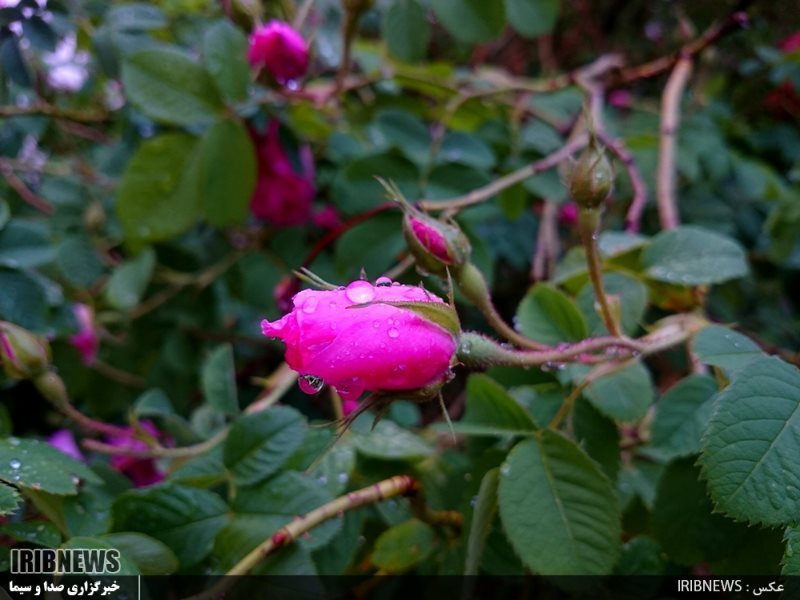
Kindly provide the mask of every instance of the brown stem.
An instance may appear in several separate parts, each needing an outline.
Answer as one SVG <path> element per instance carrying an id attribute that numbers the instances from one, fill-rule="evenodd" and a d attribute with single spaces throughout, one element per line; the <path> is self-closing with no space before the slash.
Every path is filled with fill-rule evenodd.
<path id="1" fill-rule="evenodd" d="M 0 172 L 10 187 L 15 190 L 22 200 L 37 210 L 47 215 L 51 215 L 55 210 L 54 206 L 44 199 L 30 190 L 23 180 L 18 177 L 9 163 L 5 159 L 0 159 Z"/>
<path id="2" fill-rule="evenodd" d="M 483 187 L 474 190 L 464 195 L 443 200 L 422 200 L 418 204 L 423 210 L 432 211 L 459 210 L 485 201 L 506 189 L 524 180 L 533 175 L 547 170 L 558 165 L 562 161 L 569 157 L 587 144 L 588 140 L 587 135 L 579 135 L 556 151 L 541 159 L 504 176 Z"/>
<path id="3" fill-rule="evenodd" d="M 545 200 L 540 220 L 535 253 L 532 261 L 531 276 L 532 281 L 542 281 L 548 279 L 554 270 L 559 251 L 559 241 L 557 227 L 559 205 L 555 202 Z"/>
<path id="4" fill-rule="evenodd" d="M 225 578 L 211 589 L 194 596 L 186 600 L 205 600 L 222 597 L 235 581 L 235 576 L 245 575 L 276 550 L 289 545 L 304 534 L 325 521 L 362 506 L 376 503 L 397 496 L 415 495 L 419 488 L 419 483 L 413 478 L 406 475 L 399 475 L 342 496 L 304 515 L 298 516 L 261 543 L 227 572 Z"/>
<path id="5" fill-rule="evenodd" d="M 677 227 L 680 221 L 677 208 L 675 162 L 677 139 L 677 131 L 680 119 L 680 104 L 683 93 L 692 71 L 692 59 L 686 56 L 679 59 L 665 87 L 662 99 L 659 153 L 656 178 L 656 189 L 658 208 L 661 225 L 663 229 L 671 229 Z"/>
<path id="6" fill-rule="evenodd" d="M 613 315 L 604 286 L 602 275 L 602 263 L 597 241 L 600 216 L 598 210 L 581 208 L 579 214 L 579 229 L 583 245 L 586 253 L 587 263 L 590 279 L 594 288 L 596 299 L 600 306 L 602 318 L 609 333 L 614 337 L 620 337 L 621 333 L 617 321 Z"/>
<path id="7" fill-rule="evenodd" d="M 696 39 L 686 44 L 674 53 L 643 64 L 623 69 L 613 78 L 612 85 L 626 85 L 640 79 L 653 77 L 669 71 L 682 58 L 691 58 L 699 54 L 708 47 L 714 44 L 726 34 L 740 29 L 748 24 L 749 20 L 747 13 L 741 7 L 723 19 L 714 23 Z"/>
<path id="8" fill-rule="evenodd" d="M 44 103 L 39 103 L 26 106 L 0 106 L 0 117 L 8 117 L 32 115 L 43 115 L 55 118 L 84 123 L 94 123 L 103 122 L 109 120 L 110 115 L 103 111 L 82 111 L 62 108 Z"/>
<path id="9" fill-rule="evenodd" d="M 169 448 L 156 444 L 146 449 L 140 449 L 116 446 L 91 439 L 82 440 L 82 445 L 88 449 L 104 454 L 140 458 L 188 458 L 201 455 L 210 450 L 226 439 L 229 430 L 225 428 L 207 440 L 194 445 L 175 448 Z M 130 437 L 130 431 L 125 431 L 126 435 Z"/>

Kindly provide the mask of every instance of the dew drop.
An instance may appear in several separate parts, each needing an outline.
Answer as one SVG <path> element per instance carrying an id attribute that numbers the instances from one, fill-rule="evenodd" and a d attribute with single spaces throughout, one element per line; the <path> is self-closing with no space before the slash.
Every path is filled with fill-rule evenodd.
<path id="1" fill-rule="evenodd" d="M 302 311 L 307 314 L 311 314 L 315 312 L 318 302 L 317 298 L 312 296 L 308 298 L 305 302 L 302 307 Z"/>
<path id="2" fill-rule="evenodd" d="M 349 475 L 345 472 L 341 472 L 337 474 L 337 481 L 341 484 L 345 484 L 347 483 L 349 479 Z"/>
<path id="3" fill-rule="evenodd" d="M 381 287 L 387 286 L 391 286 L 392 285 L 392 281 L 390 278 L 386 277 L 381 277 L 376 280 L 376 281 L 375 285 Z"/>
<path id="4" fill-rule="evenodd" d="M 504 463 L 501 467 L 500 472 L 502 476 L 506 476 L 510 475 L 511 471 L 510 465 L 506 463 Z"/>
<path id="5" fill-rule="evenodd" d="M 472 347 L 472 343 L 469 341 L 465 341 L 461 343 L 460 348 L 460 352 L 467 355 L 471 353 Z"/>
<path id="6" fill-rule="evenodd" d="M 20 439 L 15 437 L 12 437 L 8 439 L 10 445 L 14 446 L 18 446 L 20 443 Z"/>
<path id="7" fill-rule="evenodd" d="M 21 461 L 17 459 L 14 459 L 10 460 L 9 465 L 10 468 L 15 470 L 19 469 L 22 465 Z"/>
<path id="8" fill-rule="evenodd" d="M 477 496 L 473 496 L 470 500 L 470 505 L 474 507 L 477 504 L 478 498 Z"/>
<path id="9" fill-rule="evenodd" d="M 348 285 L 345 292 L 346 297 L 352 302 L 358 304 L 369 302 L 375 298 L 375 292 L 373 287 L 369 282 L 358 280 L 360 281 L 355 281 Z"/>
<path id="10" fill-rule="evenodd" d="M 393 327 L 389 329 L 387 333 L 390 338 L 394 339 L 398 338 L 400 334 L 399 330 Z"/>
<path id="11" fill-rule="evenodd" d="M 321 378 L 311 375 L 303 375 L 298 379 L 299 387 L 304 393 L 312 395 L 318 393 L 322 388 L 324 384 L 323 380 Z"/>

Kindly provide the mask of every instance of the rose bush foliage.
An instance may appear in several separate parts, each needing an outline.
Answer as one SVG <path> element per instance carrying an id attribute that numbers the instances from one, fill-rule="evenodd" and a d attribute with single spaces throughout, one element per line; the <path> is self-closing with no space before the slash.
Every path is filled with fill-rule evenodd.
<path id="1" fill-rule="evenodd" d="M 783 15 L 789 4 L 759 2 L 739 13 L 721 1 L 681 7 L 636 1 L 620 16 L 609 2 L 582 7 L 557 0 L 420 0 L 280 2 L 46 3 L 21 0 L 0 8 L 0 497 L 0 563 L 7 565 L 10 548 L 102 544 L 120 547 L 133 573 L 226 573 L 258 545 L 273 539 L 269 560 L 248 566 L 260 573 L 329 574 L 798 574 L 796 521 L 800 505 L 798 328 L 800 267 L 797 100 L 800 81 L 796 37 Z M 349 494 L 355 504 L 295 539 L 289 521 Z M 680 46 L 691 47 L 688 80 L 677 84 Z M 662 209 L 675 205 L 679 223 L 664 222 Z"/>

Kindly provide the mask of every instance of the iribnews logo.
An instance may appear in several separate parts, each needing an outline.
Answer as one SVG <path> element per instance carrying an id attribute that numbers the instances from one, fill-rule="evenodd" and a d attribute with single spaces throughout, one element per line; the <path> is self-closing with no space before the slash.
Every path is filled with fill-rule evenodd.
<path id="1" fill-rule="evenodd" d="M 120 571 L 120 552 L 115 549 L 11 549 L 11 555 L 10 574 L 69 574 L 88 575 L 115 574 Z"/>

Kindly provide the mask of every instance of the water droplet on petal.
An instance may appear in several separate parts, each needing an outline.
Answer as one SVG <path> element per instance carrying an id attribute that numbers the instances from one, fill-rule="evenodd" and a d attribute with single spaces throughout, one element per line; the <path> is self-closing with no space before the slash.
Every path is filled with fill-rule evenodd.
<path id="1" fill-rule="evenodd" d="M 302 307 L 302 310 L 304 313 L 311 314 L 315 312 L 318 303 L 318 299 L 312 296 L 305 301 Z"/>
<path id="2" fill-rule="evenodd" d="M 22 466 L 21 462 L 17 459 L 11 459 L 9 463 L 9 467 L 12 469 L 16 470 L 20 468 Z"/>
<path id="3" fill-rule="evenodd" d="M 346 297 L 352 302 L 358 304 L 369 302 L 375 298 L 375 292 L 373 287 L 369 282 L 358 280 L 360 281 L 355 281 L 348 285 L 345 292 Z"/>
<path id="4" fill-rule="evenodd" d="M 304 393 L 312 395 L 318 393 L 322 388 L 324 384 L 323 380 L 321 378 L 311 375 L 303 375 L 298 379 L 299 387 Z"/>
<path id="5" fill-rule="evenodd" d="M 374 321 L 373 322 L 373 328 L 377 329 L 380 328 L 380 321 L 376 321 L 378 320 Z"/>
<path id="6" fill-rule="evenodd" d="M 399 330 L 393 327 L 387 331 L 389 337 L 394 339 L 398 338 L 400 334 Z"/>
<path id="7" fill-rule="evenodd" d="M 390 286 L 392 285 L 392 281 L 390 278 L 386 277 L 381 277 L 376 280 L 375 285 L 381 287 L 386 286 Z"/>

